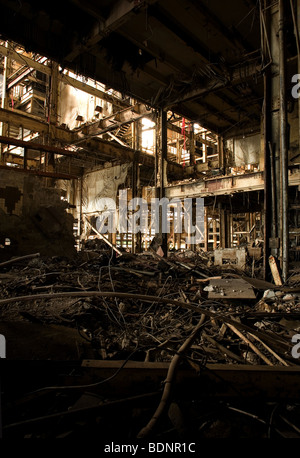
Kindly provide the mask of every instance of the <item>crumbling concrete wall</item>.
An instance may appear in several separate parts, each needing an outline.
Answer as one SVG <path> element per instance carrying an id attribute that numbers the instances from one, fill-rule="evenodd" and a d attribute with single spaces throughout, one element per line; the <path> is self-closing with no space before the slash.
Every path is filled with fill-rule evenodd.
<path id="1" fill-rule="evenodd" d="M 0 175 L 0 258 L 4 259 L 11 256 L 28 254 L 36 252 L 46 256 L 71 256 L 75 254 L 73 231 L 73 217 L 66 212 L 67 202 L 61 199 L 62 193 L 59 189 L 46 187 L 44 178 L 30 175 L 20 172 L 1 170 Z"/>

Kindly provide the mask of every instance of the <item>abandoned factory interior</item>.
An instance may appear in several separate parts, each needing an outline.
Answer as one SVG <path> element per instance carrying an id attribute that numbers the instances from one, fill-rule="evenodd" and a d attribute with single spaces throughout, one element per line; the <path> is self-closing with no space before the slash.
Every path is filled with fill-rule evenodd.
<path id="1" fill-rule="evenodd" d="M 104 444 L 104 451 L 136 454 L 151 443 L 152 451 L 194 452 L 202 439 L 231 438 L 300 439 L 300 100 L 300 0 L 71 0 L 44 2 L 33 0 L 0 0 L 1 15 L 0 44 L 0 435 L 4 439 L 96 439 Z"/>

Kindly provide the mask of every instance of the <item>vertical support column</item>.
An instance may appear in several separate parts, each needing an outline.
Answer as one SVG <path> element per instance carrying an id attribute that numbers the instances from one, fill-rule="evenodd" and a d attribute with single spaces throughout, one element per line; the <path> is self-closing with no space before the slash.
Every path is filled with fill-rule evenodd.
<path id="1" fill-rule="evenodd" d="M 196 232 L 192 231 L 192 227 L 196 227 L 196 202 L 195 198 L 192 198 L 191 207 L 191 218 L 188 219 L 187 236 L 188 239 L 195 238 L 197 234 L 197 230 L 196 228 Z M 196 251 L 196 247 L 195 243 L 186 243 L 186 248 L 192 251 Z"/>
<path id="2" fill-rule="evenodd" d="M 270 66 L 270 81 L 269 79 L 271 99 L 270 102 L 271 107 L 270 112 L 270 136 L 269 149 L 271 169 L 272 214 L 272 223 L 276 214 L 276 224 L 272 231 L 272 237 L 276 237 L 276 241 L 270 248 L 270 254 L 278 258 L 279 256 L 279 242 L 282 243 L 282 228 L 281 205 L 281 182 L 282 178 L 280 158 L 280 80 L 279 75 L 280 57 L 278 30 L 279 18 L 278 3 L 273 3 L 268 0 L 266 14 L 266 20 L 269 20 L 269 26 L 266 24 L 269 31 L 272 62 Z M 265 231 L 265 223 L 263 220 L 263 226 Z M 264 212 L 263 219 L 264 221 Z"/>
<path id="3" fill-rule="evenodd" d="M 48 132 L 49 136 L 48 141 L 50 145 L 52 141 L 55 137 L 55 134 L 53 128 L 57 124 L 58 116 L 58 81 L 59 67 L 58 63 L 52 61 L 51 66 L 51 74 L 49 88 L 49 92 L 48 101 L 49 105 L 48 110 L 48 116 L 49 128 Z M 54 171 L 55 166 L 54 155 L 53 153 L 45 153 L 45 165 L 47 171 Z"/>
<path id="4" fill-rule="evenodd" d="M 51 129 L 51 124 L 55 124 L 57 123 L 58 115 L 58 81 L 59 67 L 58 63 L 52 61 L 51 66 L 51 75 L 49 91 L 49 117 L 50 129 Z M 50 134 L 51 134 L 51 130 L 50 130 Z"/>
<path id="5" fill-rule="evenodd" d="M 297 0 L 297 14 L 296 25 L 297 29 L 295 30 L 297 47 L 298 57 L 298 74 L 300 74 L 300 32 L 299 34 L 300 28 L 300 0 Z M 298 121 L 299 125 L 298 132 L 298 147 L 300 150 L 300 98 L 298 98 Z"/>
<path id="6" fill-rule="evenodd" d="M 281 242 L 282 254 L 282 272 L 283 280 L 286 281 L 288 276 L 289 266 L 289 236 L 288 213 L 288 140 L 287 117 L 287 105 L 286 82 L 286 68 L 285 35 L 285 19 L 284 0 L 279 0 L 279 48 L 280 52 L 279 56 L 280 84 L 280 154 L 281 162 L 282 184 L 281 191 L 282 225 L 282 238 Z"/>
<path id="7" fill-rule="evenodd" d="M 132 199 L 136 198 L 137 197 L 137 193 L 138 169 L 138 164 L 136 160 L 136 154 L 133 156 L 135 156 L 132 164 Z M 137 235 L 135 232 L 135 227 L 133 227 L 132 230 L 132 253 L 136 253 L 136 252 L 137 246 L 136 248 Z"/>
<path id="8" fill-rule="evenodd" d="M 208 207 L 205 206 L 204 209 L 204 251 L 208 252 Z"/>
<path id="9" fill-rule="evenodd" d="M 207 162 L 207 147 L 206 143 L 202 143 L 202 148 L 203 154 L 202 158 L 204 164 L 205 163 Z M 206 140 L 206 133 L 203 133 L 202 136 L 203 139 Z"/>
<path id="10" fill-rule="evenodd" d="M 78 231 L 79 247 L 79 251 L 81 248 L 81 238 L 83 226 L 83 177 L 82 175 L 79 179 L 79 208 L 78 227 Z"/>
<path id="11" fill-rule="evenodd" d="M 137 125 L 136 123 L 132 123 L 132 130 L 131 128 L 132 136 L 132 146 L 135 151 L 133 160 L 132 165 L 131 186 L 132 190 L 132 199 L 136 198 L 137 196 L 137 182 L 138 178 L 137 176 L 138 172 L 137 167 L 137 159 L 136 155 L 137 145 Z M 132 244 L 131 251 L 132 253 L 136 253 L 136 239 L 135 228 L 133 225 L 132 232 Z"/>
<path id="12" fill-rule="evenodd" d="M 133 164 L 132 167 L 132 198 L 141 197 L 140 192 L 140 185 L 139 187 L 140 179 L 140 173 L 138 155 L 138 151 L 135 151 Z M 141 251 L 141 232 L 135 233 L 135 228 L 133 228 L 132 239 L 132 251 L 133 253 L 137 253 Z M 136 133 L 137 131 L 139 129 L 136 129 Z"/>
<path id="13" fill-rule="evenodd" d="M 263 124 L 264 138 L 263 148 L 264 158 L 264 207 L 263 211 L 264 225 L 264 232 L 263 236 L 264 240 L 263 253 L 263 271 L 264 279 L 267 279 L 269 271 L 269 263 L 268 261 L 270 253 L 269 244 L 269 240 L 271 236 L 271 201 L 270 190 L 272 187 L 272 179 L 274 179 L 270 172 L 271 168 L 270 149 L 269 144 L 271 133 L 270 118 L 271 106 L 270 67 L 265 69 L 263 78 L 264 88 Z M 266 34 L 263 45 L 264 46 L 263 55 L 267 56 L 268 51 L 267 42 L 269 38 L 269 26 L 270 22 L 269 13 L 269 0 L 264 0 L 264 18 L 266 27 L 265 30 Z"/>
<path id="14" fill-rule="evenodd" d="M 167 165 L 167 112 L 162 109 L 160 114 L 161 140 L 161 149 L 160 168 L 159 172 L 160 176 L 160 180 L 159 197 L 161 200 L 165 195 L 165 172 L 166 174 L 165 168 Z M 160 205 L 160 222 L 159 226 L 160 228 L 161 246 L 165 257 L 167 257 L 168 246 L 167 239 L 168 234 L 164 234 L 162 231 L 162 208 Z"/>
<path id="15" fill-rule="evenodd" d="M 245 215 L 245 231 L 248 233 L 244 235 L 246 235 L 247 243 L 248 245 L 250 241 L 250 234 L 251 224 L 251 220 L 250 216 L 251 216 L 249 212 L 248 211 Z"/>
<path id="16" fill-rule="evenodd" d="M 215 217 L 215 215 L 214 213 L 213 220 L 213 248 L 214 250 L 217 249 L 217 225 Z"/>
<path id="17" fill-rule="evenodd" d="M 256 213 L 254 212 L 252 213 L 250 213 L 250 228 L 251 232 L 250 236 L 250 240 L 255 241 L 257 235 L 256 234 Z"/>
<path id="18" fill-rule="evenodd" d="M 175 247 L 175 241 L 174 220 L 175 219 L 174 216 L 175 209 L 172 213 L 172 217 L 170 223 L 170 232 L 171 236 L 169 241 L 170 241 L 173 247 Z"/>
<path id="19" fill-rule="evenodd" d="M 181 152 L 181 148 L 179 139 L 176 140 L 177 157 L 177 161 L 180 165 L 181 161 L 181 157 L 182 153 Z"/>
<path id="20" fill-rule="evenodd" d="M 135 134 L 136 134 L 135 138 L 136 144 L 135 165 L 136 171 L 136 196 L 141 198 L 142 196 L 142 191 L 140 183 L 140 177 L 139 156 L 139 152 L 141 149 L 141 121 L 139 120 L 135 123 L 136 125 L 136 130 Z M 142 235 L 140 231 L 136 236 L 136 252 L 140 253 L 142 250 Z"/>
<path id="21" fill-rule="evenodd" d="M 223 136 L 222 138 L 219 134 L 218 137 L 218 153 L 219 167 L 223 172 L 224 170 L 224 153 Z"/>
<path id="22" fill-rule="evenodd" d="M 3 81 L 2 84 L 2 93 L 1 108 L 6 108 L 6 94 L 7 78 L 8 62 L 8 58 L 6 55 L 4 58 Z M 3 144 L 1 144 L 0 149 L 0 163 L 3 162 Z M 4 124 L 2 121 L 0 124 L 0 135 L 3 136 L 4 132 Z M 8 43 L 6 40 L 5 45 L 5 47 L 8 48 Z"/>
<path id="23" fill-rule="evenodd" d="M 194 123 L 191 124 L 190 141 L 190 166 L 194 166 L 195 162 L 195 142 L 194 127 Z"/>
<path id="24" fill-rule="evenodd" d="M 271 190 L 272 212 L 272 226 L 271 233 L 274 240 L 277 236 L 277 218 L 276 197 L 276 187 L 275 166 L 275 160 L 273 150 L 273 148 L 270 141 L 268 145 L 269 146 L 270 154 L 270 158 L 271 180 Z"/>
<path id="25" fill-rule="evenodd" d="M 228 220 L 229 224 L 228 223 L 229 231 L 229 244 L 228 244 L 230 248 L 233 248 L 233 215 L 231 212 L 228 216 Z"/>
<path id="26" fill-rule="evenodd" d="M 24 155 L 23 166 L 26 171 L 27 167 L 27 158 L 28 154 L 26 153 L 28 153 L 28 149 L 26 148 L 24 148 Z"/>
<path id="27" fill-rule="evenodd" d="M 155 128 L 155 154 L 154 175 L 155 194 L 155 198 L 159 198 L 159 170 L 158 165 L 159 167 L 160 149 L 160 119 L 158 111 L 156 111 Z"/>
<path id="28" fill-rule="evenodd" d="M 194 197 L 192 200 L 192 223 L 193 227 L 196 227 L 196 200 Z M 191 249 L 192 251 L 196 251 L 196 244 L 194 243 L 191 244 Z M 198 236 L 197 235 L 197 227 L 196 230 L 194 237 Z"/>
<path id="29" fill-rule="evenodd" d="M 222 208 L 222 204 L 219 204 L 219 209 L 220 227 L 220 248 L 226 248 L 226 217 L 224 208 Z"/>

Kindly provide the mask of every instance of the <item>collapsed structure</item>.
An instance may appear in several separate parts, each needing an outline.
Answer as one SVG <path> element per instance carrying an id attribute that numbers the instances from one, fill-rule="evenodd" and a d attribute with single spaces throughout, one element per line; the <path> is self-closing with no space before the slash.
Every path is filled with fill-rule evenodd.
<path id="1" fill-rule="evenodd" d="M 1 361 L 4 387 L 4 436 L 59 437 L 96 434 L 101 427 L 107 437 L 135 438 L 214 437 L 230 435 L 271 437 L 299 435 L 296 379 L 299 375 L 297 344 L 299 309 L 299 118 L 299 1 L 252 1 L 208 2 L 157 0 L 100 2 L 67 0 L 67 15 L 57 1 L 42 7 L 33 1 L 17 4 L 0 1 L 1 10 L 6 19 L 1 31 L 0 187 L 0 333 L 6 338 L 7 358 Z M 23 387 L 17 387 L 13 378 L 25 361 L 29 368 Z M 288 401 L 294 408 L 283 407 L 273 424 L 273 410 Z M 255 398 L 264 404 L 250 413 L 249 400 Z M 239 417 L 256 419 L 258 424 L 239 423 Z M 114 426 L 115 412 L 124 407 L 124 414 Z M 153 399 L 157 400 L 158 414 L 151 418 Z M 42 363 L 45 375 L 36 376 Z M 44 403 L 36 405 L 40 394 Z"/>

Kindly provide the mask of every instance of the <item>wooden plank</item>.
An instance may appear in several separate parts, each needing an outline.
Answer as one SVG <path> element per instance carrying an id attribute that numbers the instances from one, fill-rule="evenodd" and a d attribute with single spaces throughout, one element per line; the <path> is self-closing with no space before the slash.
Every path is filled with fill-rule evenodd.
<path id="1" fill-rule="evenodd" d="M 283 284 L 279 271 L 276 260 L 274 256 L 270 256 L 269 259 L 269 263 L 271 271 L 275 284 L 275 285 L 280 286 L 284 285 Z"/>
<path id="2" fill-rule="evenodd" d="M 214 279 L 216 280 L 211 280 L 209 286 L 213 287 L 215 291 L 209 291 L 208 296 L 209 299 L 254 299 L 256 298 L 255 294 L 251 285 L 245 281 L 241 279 Z"/>
<path id="3" fill-rule="evenodd" d="M 265 281 L 260 279 L 243 276 L 241 278 L 245 281 L 249 283 L 251 285 L 256 289 L 261 290 L 273 289 L 275 285 L 273 283 Z"/>
<path id="4" fill-rule="evenodd" d="M 260 397 L 265 400 L 274 399 L 299 399 L 299 386 L 300 366 L 278 366 L 235 364 L 208 364 L 201 369 L 201 378 L 196 371 L 184 366 L 178 368 L 175 386 L 176 393 L 186 393 L 185 396 L 192 396 L 198 398 L 204 398 L 208 396 L 219 397 L 229 396 L 250 398 L 255 397 Z M 96 379 L 108 378 L 120 370 L 115 382 L 116 386 L 123 391 L 125 387 L 134 391 L 134 387 L 147 386 L 153 388 L 152 383 L 160 383 L 166 377 L 169 363 L 161 362 L 148 362 L 128 361 L 124 366 L 124 361 L 83 360 L 82 369 L 91 369 Z"/>
<path id="5" fill-rule="evenodd" d="M 116 383 L 118 387 L 117 396 L 122 395 L 120 391 L 146 393 L 149 387 L 164 380 L 169 366 L 169 362 L 142 362 L 138 361 L 110 360 L 56 361 L 18 360 L 0 359 L 0 368 L 4 388 L 11 380 L 12 384 L 19 387 L 18 374 L 22 373 L 22 385 L 29 391 L 29 382 L 36 386 L 39 379 L 46 383 L 49 378 L 62 377 L 62 374 L 70 374 L 80 370 L 81 377 L 76 372 L 74 376 L 64 375 L 64 384 L 79 385 L 85 382 L 98 381 L 114 375 L 119 371 L 117 376 L 113 379 L 100 386 L 102 391 L 108 385 L 114 397 L 116 393 L 112 391 L 112 383 Z M 248 398 L 259 395 L 265 400 L 272 399 L 299 399 L 299 388 L 300 366 L 276 366 L 237 364 L 208 364 L 201 369 L 201 376 L 193 369 L 184 365 L 179 367 L 175 385 L 177 392 L 185 386 L 190 388 L 186 395 L 200 397 L 213 396 L 244 396 Z M 124 388 L 120 381 L 124 381 Z"/>
<path id="6" fill-rule="evenodd" d="M 122 256 L 122 252 L 115 246 L 102 234 L 96 229 L 95 229 L 89 221 L 87 217 L 84 215 L 82 216 L 84 216 L 87 223 L 90 228 L 91 229 L 95 232 L 97 236 L 101 239 L 115 251 L 118 255 Z"/>

